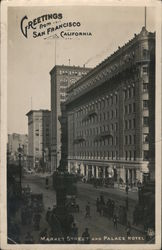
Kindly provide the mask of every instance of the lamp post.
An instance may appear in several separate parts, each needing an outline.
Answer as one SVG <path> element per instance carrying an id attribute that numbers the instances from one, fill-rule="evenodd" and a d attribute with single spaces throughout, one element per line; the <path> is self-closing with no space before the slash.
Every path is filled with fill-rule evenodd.
<path id="1" fill-rule="evenodd" d="M 18 153 L 19 163 L 19 176 L 20 190 L 20 194 L 22 190 L 22 167 L 21 160 L 23 152 L 23 150 L 20 145 L 19 143 Z"/>

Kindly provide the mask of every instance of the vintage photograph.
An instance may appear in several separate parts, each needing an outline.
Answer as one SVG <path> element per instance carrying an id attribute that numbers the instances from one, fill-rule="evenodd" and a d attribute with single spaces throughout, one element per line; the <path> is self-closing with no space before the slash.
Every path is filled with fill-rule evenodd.
<path id="1" fill-rule="evenodd" d="M 12 245 L 31 244 L 46 244 L 50 245 L 81 244 L 108 245 L 112 244 L 151 245 L 153 250 L 160 234 L 156 228 L 156 206 L 155 201 L 157 181 L 156 176 L 156 168 L 160 167 L 156 161 L 156 91 L 157 83 L 156 79 L 157 14 L 156 0 L 153 5 L 87 5 L 65 5 L 7 5 L 7 84 L 7 107 L 6 176 L 6 243 L 12 250 Z"/>

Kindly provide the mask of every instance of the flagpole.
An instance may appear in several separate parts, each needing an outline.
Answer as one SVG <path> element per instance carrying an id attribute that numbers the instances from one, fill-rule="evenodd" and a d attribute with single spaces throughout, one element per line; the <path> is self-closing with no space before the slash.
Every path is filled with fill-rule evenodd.
<path id="1" fill-rule="evenodd" d="M 145 7 L 145 30 L 146 28 L 146 17 L 147 13 L 146 6 Z"/>

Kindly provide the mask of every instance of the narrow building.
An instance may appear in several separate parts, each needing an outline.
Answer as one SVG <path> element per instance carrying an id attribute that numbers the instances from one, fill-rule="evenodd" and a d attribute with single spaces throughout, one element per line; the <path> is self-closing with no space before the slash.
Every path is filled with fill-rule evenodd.
<path id="1" fill-rule="evenodd" d="M 69 66 L 61 65 L 57 65 L 50 71 L 51 83 L 51 165 L 52 171 L 56 170 L 59 165 L 59 164 L 61 157 L 61 141 L 60 136 L 61 130 L 60 132 L 61 127 L 60 126 L 59 117 L 61 114 L 61 109 L 60 107 L 61 103 L 65 102 L 67 94 L 66 92 L 67 88 L 73 84 L 82 77 L 88 73 L 90 69 L 85 67 Z"/>
<path id="2" fill-rule="evenodd" d="M 28 167 L 36 170 L 45 171 L 50 171 L 50 136 L 51 116 L 51 112 L 48 110 L 31 110 L 26 114 L 28 117 Z"/>

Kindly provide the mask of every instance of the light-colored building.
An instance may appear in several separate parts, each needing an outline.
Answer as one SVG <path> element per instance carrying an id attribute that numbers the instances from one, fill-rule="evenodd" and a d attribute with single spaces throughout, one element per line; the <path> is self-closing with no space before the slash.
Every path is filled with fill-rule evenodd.
<path id="1" fill-rule="evenodd" d="M 68 121 L 68 168 L 70 172 L 79 172 L 88 178 L 94 177 L 99 178 L 106 178 L 113 177 L 116 183 L 123 182 L 124 184 L 137 185 L 138 181 L 143 182 L 146 178 L 147 180 L 149 173 L 154 180 L 155 166 L 155 70 L 155 33 L 148 32 L 144 26 L 140 33 L 127 43 L 93 69 L 83 78 L 69 88 L 66 104 L 67 117 Z"/>
<path id="2" fill-rule="evenodd" d="M 88 73 L 90 69 L 89 68 L 72 66 L 57 65 L 50 71 L 51 81 L 51 165 L 52 171 L 56 170 L 56 169 L 59 165 L 59 164 L 61 157 L 61 151 L 60 132 L 61 134 L 60 127 L 60 123 L 58 119 L 61 114 L 60 104 L 66 100 L 66 96 L 67 96 L 66 92 L 67 88 L 73 84 L 82 77 Z"/>
<path id="3" fill-rule="evenodd" d="M 48 110 L 31 110 L 26 114 L 28 117 L 28 164 L 30 168 L 39 169 L 45 171 L 49 171 L 50 165 L 50 144 L 51 116 L 51 112 Z"/>
<path id="4" fill-rule="evenodd" d="M 26 134 L 22 134 L 14 133 L 12 134 L 8 134 L 8 142 L 7 146 L 8 156 L 9 158 L 7 159 L 11 162 L 10 163 L 18 164 L 18 151 L 19 145 L 22 148 L 23 156 L 24 163 L 26 163 L 26 160 L 28 152 L 28 135 Z"/>

